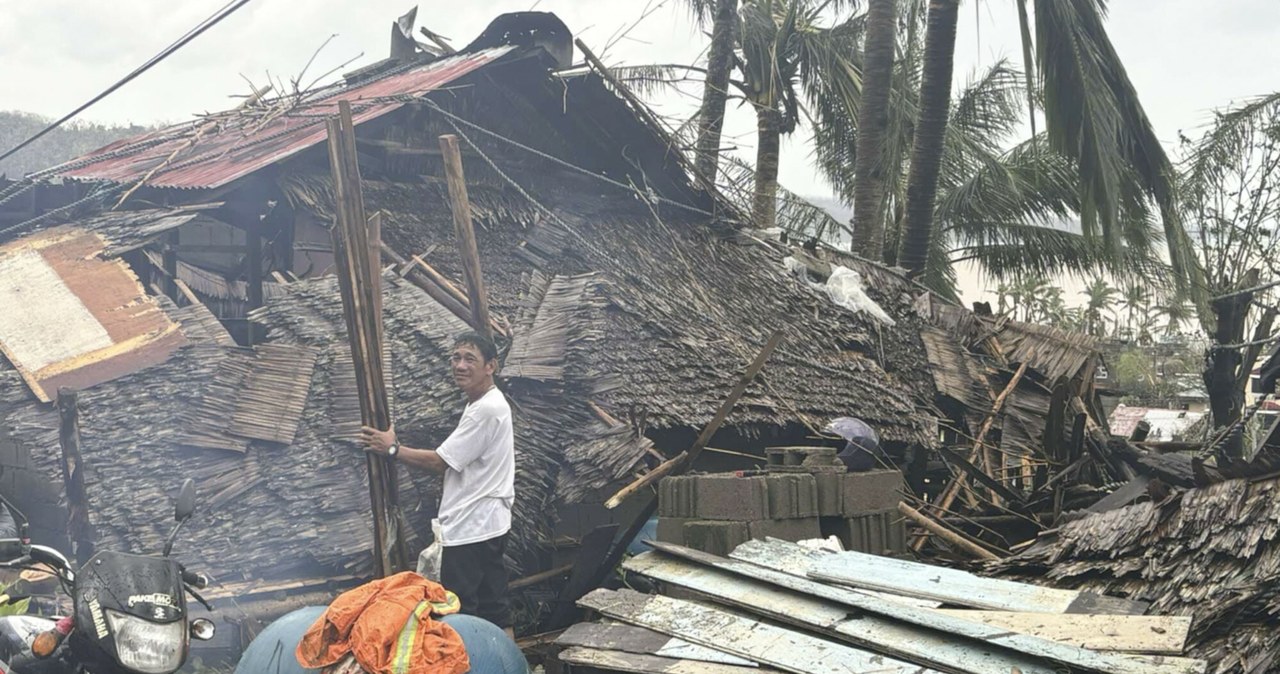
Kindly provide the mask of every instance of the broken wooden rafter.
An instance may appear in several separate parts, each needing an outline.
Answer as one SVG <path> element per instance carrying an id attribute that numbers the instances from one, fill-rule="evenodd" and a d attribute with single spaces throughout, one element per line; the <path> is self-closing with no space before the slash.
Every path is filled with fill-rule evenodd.
<path id="1" fill-rule="evenodd" d="M 952 529 L 947 525 L 933 520 L 906 504 L 899 502 L 898 507 L 899 512 L 929 532 L 937 536 L 955 548 L 968 554 L 977 559 L 993 561 L 1001 558 L 979 545 L 971 541 L 959 532 Z"/>
<path id="2" fill-rule="evenodd" d="M 490 320 L 487 294 L 482 272 L 471 216 L 471 211 L 458 141 L 455 135 L 448 134 L 438 137 L 442 152 L 456 239 L 460 254 L 471 314 L 470 325 L 477 331 L 492 339 L 493 335 Z"/>

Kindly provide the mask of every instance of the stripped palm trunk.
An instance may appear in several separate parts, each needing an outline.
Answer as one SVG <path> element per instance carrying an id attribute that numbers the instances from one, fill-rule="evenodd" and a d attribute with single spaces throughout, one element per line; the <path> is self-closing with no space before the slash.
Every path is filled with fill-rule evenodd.
<path id="1" fill-rule="evenodd" d="M 696 169 L 699 174 L 712 183 L 716 181 L 722 129 L 727 102 L 729 81 L 733 65 L 734 48 L 736 37 L 738 0 L 717 0 L 703 96 L 698 118 Z"/>
<path id="2" fill-rule="evenodd" d="M 934 232 L 933 219 L 936 194 L 950 104 L 950 93 L 958 18 L 959 0 L 931 0 L 929 6 L 919 108 L 908 179 L 906 225 L 899 262 L 914 277 L 925 271 Z"/>
<path id="3" fill-rule="evenodd" d="M 871 0 L 868 6 L 866 36 L 864 45 L 862 98 L 859 111 L 856 147 L 852 251 L 870 259 L 879 260 L 883 257 L 885 228 L 882 207 L 884 197 L 886 164 L 883 149 L 889 118 L 889 104 L 896 37 L 896 15 L 895 0 Z"/>
<path id="4" fill-rule="evenodd" d="M 765 229 L 773 227 L 776 219 L 776 197 L 778 185 L 781 129 L 783 124 L 783 114 L 775 109 L 758 105 L 756 109 L 758 130 L 755 187 L 753 203 L 753 218 L 758 228 Z"/>

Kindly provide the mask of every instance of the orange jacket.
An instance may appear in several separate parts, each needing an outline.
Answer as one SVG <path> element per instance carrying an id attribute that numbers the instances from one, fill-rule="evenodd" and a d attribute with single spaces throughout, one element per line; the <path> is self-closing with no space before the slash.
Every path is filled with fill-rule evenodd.
<path id="1" fill-rule="evenodd" d="M 387 578 L 376 580 L 341 594 L 330 605 L 324 614 L 309 628 L 296 649 L 296 658 L 303 667 L 317 669 L 333 665 L 350 653 L 368 674 L 465 674 L 470 668 L 465 647 L 458 633 L 441 621 L 432 620 L 431 616 L 455 613 L 460 609 L 457 597 L 440 585 L 411 572 L 404 572 Z"/>

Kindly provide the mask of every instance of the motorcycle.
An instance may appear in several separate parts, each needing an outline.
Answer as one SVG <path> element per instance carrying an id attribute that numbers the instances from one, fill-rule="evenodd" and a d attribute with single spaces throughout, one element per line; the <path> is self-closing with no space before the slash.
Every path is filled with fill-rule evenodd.
<path id="1" fill-rule="evenodd" d="M 58 550 L 29 542 L 27 518 L 0 496 L 0 502 L 17 516 L 19 537 L 0 540 L 1 568 L 52 571 L 72 600 L 72 614 L 56 619 L 27 615 L 0 617 L 0 674 L 172 674 L 185 663 L 191 639 L 208 640 L 214 636 L 215 625 L 205 618 L 189 619 L 186 598 L 188 594 L 212 611 L 208 603 L 197 593 L 209 582 L 203 574 L 191 572 L 170 557 L 175 537 L 195 511 L 195 483 L 188 478 L 181 487 L 175 509 L 176 524 L 166 540 L 161 557 L 105 551 L 95 554 L 78 569 Z M 22 596 L 2 596 L 0 603 L 21 601 Z"/>

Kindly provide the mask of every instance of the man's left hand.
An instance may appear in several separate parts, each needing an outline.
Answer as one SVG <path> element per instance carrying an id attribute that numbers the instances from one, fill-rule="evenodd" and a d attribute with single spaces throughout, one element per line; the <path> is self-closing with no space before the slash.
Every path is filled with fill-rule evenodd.
<path id="1" fill-rule="evenodd" d="M 393 424 L 390 429 L 386 431 L 382 431 L 369 427 L 365 426 L 361 428 L 360 443 L 365 447 L 365 451 L 385 455 L 396 441 L 396 436 Z"/>

